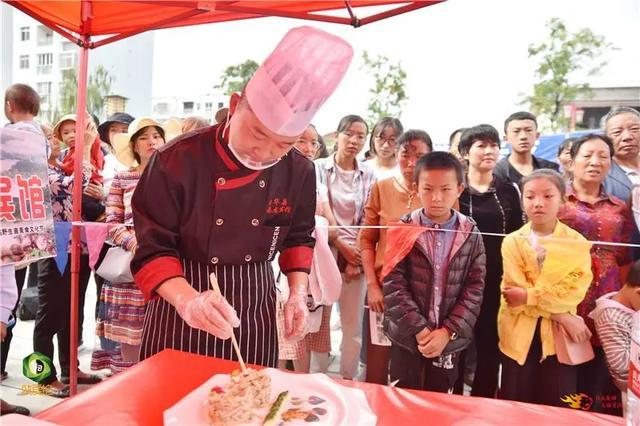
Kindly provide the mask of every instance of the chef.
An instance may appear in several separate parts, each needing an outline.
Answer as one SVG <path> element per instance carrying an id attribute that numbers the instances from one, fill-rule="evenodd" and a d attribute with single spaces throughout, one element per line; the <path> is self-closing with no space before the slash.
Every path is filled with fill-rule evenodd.
<path id="1" fill-rule="evenodd" d="M 228 118 L 220 124 L 192 132 L 161 148 L 151 160 L 138 185 L 132 200 L 135 227 L 139 245 L 131 265 L 135 281 L 148 300 L 141 347 L 141 360 L 167 348 L 227 359 L 236 359 L 229 337 L 234 333 L 245 362 L 275 367 L 278 359 L 275 282 L 270 263 L 279 252 L 279 266 L 288 279 L 290 295 L 285 305 L 285 338 L 294 340 L 302 337 L 305 329 L 307 284 L 314 244 L 315 176 L 313 163 L 292 148 L 319 109 L 336 88 L 347 70 L 353 54 L 351 46 L 340 38 L 311 27 L 300 27 L 289 31 L 251 79 L 242 95 L 232 96 Z M 210 286 L 210 274 L 215 274 L 222 294 L 215 293 Z"/>

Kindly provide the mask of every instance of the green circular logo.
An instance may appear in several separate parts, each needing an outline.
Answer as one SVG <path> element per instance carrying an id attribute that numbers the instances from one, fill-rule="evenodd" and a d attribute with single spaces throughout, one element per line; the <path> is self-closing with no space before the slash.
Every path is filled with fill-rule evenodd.
<path id="1" fill-rule="evenodd" d="M 23 375 L 37 383 L 41 383 L 51 376 L 53 365 L 51 359 L 47 356 L 38 352 L 34 352 L 23 359 Z"/>

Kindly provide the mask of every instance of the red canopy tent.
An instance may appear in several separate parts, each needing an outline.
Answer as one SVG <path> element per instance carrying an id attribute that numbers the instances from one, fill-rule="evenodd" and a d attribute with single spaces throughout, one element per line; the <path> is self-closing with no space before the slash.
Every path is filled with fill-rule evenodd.
<path id="1" fill-rule="evenodd" d="M 86 108 L 86 93 L 88 58 L 88 50 L 150 30 L 274 16 L 351 25 L 357 27 L 442 2 L 446 0 L 408 1 L 360 0 L 328 1 L 321 0 L 313 1 L 188 1 L 166 0 L 128 0 L 122 1 L 100 0 L 69 0 L 63 1 L 41 0 L 2 0 L 39 21 L 81 47 L 78 77 L 77 116 L 81 117 Z M 77 394 L 77 372 L 75 366 L 77 362 L 77 321 L 78 313 L 81 207 L 82 185 L 75 185 L 73 196 L 73 215 L 71 269 L 72 278 L 71 289 L 71 363 L 70 373 L 71 395 Z M 384 11 L 378 11 L 361 18 L 356 15 L 355 8 L 387 6 Z M 78 182 L 82 175 L 82 155 L 75 155 L 74 176 Z M 84 136 L 83 122 L 79 119 L 76 123 L 77 140 L 82 140 Z M 346 10 L 346 16 L 338 16 L 332 11 Z M 91 41 L 94 36 L 105 36 L 97 41 Z"/>

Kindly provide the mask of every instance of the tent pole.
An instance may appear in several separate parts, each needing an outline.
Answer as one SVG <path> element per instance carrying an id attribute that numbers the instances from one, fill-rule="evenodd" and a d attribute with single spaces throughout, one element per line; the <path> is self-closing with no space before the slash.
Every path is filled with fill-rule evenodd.
<path id="1" fill-rule="evenodd" d="M 70 364 L 69 368 L 70 388 L 70 395 L 74 396 L 77 392 L 78 359 L 77 355 L 78 333 L 79 280 L 81 247 L 80 243 L 81 227 L 81 214 L 83 186 L 83 161 L 86 112 L 86 97 L 88 66 L 88 56 L 90 37 L 84 36 L 80 51 L 78 81 L 78 88 L 76 120 L 74 168 L 73 205 L 73 217 L 71 259 L 71 289 L 70 312 Z"/>

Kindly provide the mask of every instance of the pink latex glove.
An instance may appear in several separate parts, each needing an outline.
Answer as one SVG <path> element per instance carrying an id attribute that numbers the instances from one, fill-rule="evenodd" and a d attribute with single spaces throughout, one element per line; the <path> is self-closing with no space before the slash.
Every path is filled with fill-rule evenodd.
<path id="1" fill-rule="evenodd" d="M 306 334 L 306 326 L 308 314 L 307 301 L 307 294 L 306 289 L 302 289 L 295 292 L 291 292 L 287 301 L 284 306 L 285 334 L 285 339 L 288 341 L 294 342 L 302 339 Z"/>
<path id="2" fill-rule="evenodd" d="M 207 332 L 217 337 L 225 340 L 230 338 L 232 333 L 232 328 L 239 327 L 240 321 L 233 307 L 219 293 L 209 290 L 192 296 L 188 296 L 178 295 L 176 302 L 176 309 L 181 318 L 190 326 Z"/>

